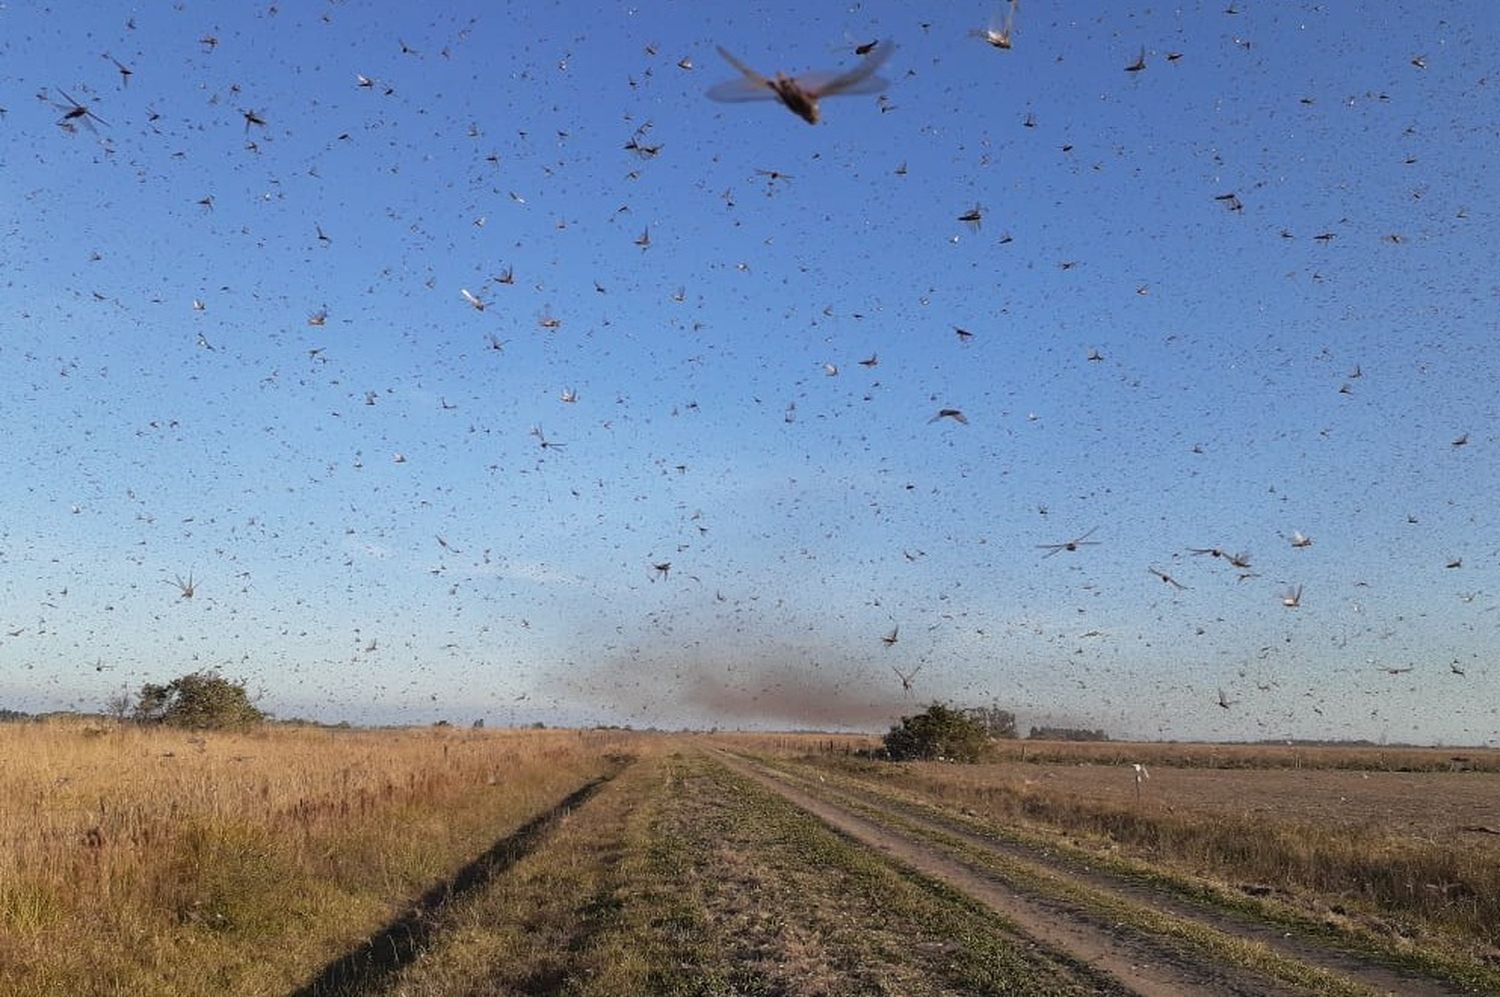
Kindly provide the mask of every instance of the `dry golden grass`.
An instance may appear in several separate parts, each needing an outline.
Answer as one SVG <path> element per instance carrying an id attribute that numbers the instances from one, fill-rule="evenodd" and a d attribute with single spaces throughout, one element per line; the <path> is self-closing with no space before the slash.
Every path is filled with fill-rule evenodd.
<path id="1" fill-rule="evenodd" d="M 878 736 L 861 734 L 794 732 L 744 732 L 726 731 L 704 736 L 706 741 L 714 746 L 733 751 L 748 752 L 769 757 L 799 758 L 811 755 L 846 755 L 864 749 L 878 748 L 882 742 Z"/>
<path id="2" fill-rule="evenodd" d="M 1057 741 L 1017 739 L 992 741 L 990 760 L 1040 763 L 1122 765 L 1138 762 L 1154 767 L 1230 769 L 1330 769 L 1402 772 L 1500 772 L 1500 749 L 1355 745 L 1221 744 L 1203 742 Z M 771 757 L 795 757 L 811 755 L 840 755 L 882 745 L 880 736 L 851 733 L 718 732 L 710 736 L 713 744 L 733 750 L 749 751 Z"/>
<path id="3" fill-rule="evenodd" d="M 1500 750 L 1483 748 L 1389 747 L 1358 745 L 1234 744 L 1151 742 L 1073 742 L 1016 740 L 995 742 L 993 758 L 998 761 L 1067 762 L 1125 765 L 1137 761 L 1151 766 L 1195 768 L 1298 769 L 1333 769 L 1424 772 L 1470 771 L 1500 772 Z"/>
<path id="4" fill-rule="evenodd" d="M 1326 769 L 1395 772 L 1477 772 L 1500 773 L 1500 749 L 1480 747 L 1385 747 L 1369 745 L 1225 744 L 1202 742 L 1058 741 L 1017 739 L 992 741 L 988 760 L 996 762 L 1121 765 L 1139 762 L 1152 767 L 1211 769 Z M 792 758 L 819 755 L 848 755 L 863 749 L 878 749 L 882 743 L 880 735 L 852 733 L 718 732 L 707 736 L 715 746 L 767 756 Z"/>
<path id="5" fill-rule="evenodd" d="M 608 767 L 607 754 L 641 743 L 627 734 L 447 729 L 360 731 L 268 727 L 251 733 L 209 733 L 51 723 L 0 725 L 0 970 L 12 994 L 162 993 L 167 994 L 286 992 L 385 922 L 402 905 L 502 836 Z"/>
<path id="6" fill-rule="evenodd" d="M 421 893 L 583 784 L 612 769 L 611 753 L 654 754 L 675 739 L 620 732 L 417 729 L 370 731 L 277 727 L 218 735 L 53 721 L 0 726 L 0 977 L 7 995 L 288 993 L 377 930 Z M 1484 772 L 1436 773 L 1432 752 L 1220 746 L 1027 743 L 1027 759 L 983 766 L 873 765 L 849 757 L 879 740 L 865 735 L 725 733 L 705 739 L 719 747 L 787 758 L 816 757 L 997 821 L 1051 826 L 1163 869 L 1272 886 L 1288 894 L 1341 904 L 1421 941 L 1436 932 L 1482 957 L 1495 953 L 1500 911 L 1500 843 L 1454 840 L 1410 822 L 1446 812 L 1447 827 L 1483 809 L 1482 790 L 1496 778 Z M 1142 801 L 1135 800 L 1129 776 L 1106 766 L 1141 759 L 1158 769 Z M 1472 768 L 1487 768 L 1494 753 L 1465 751 Z M 1337 808 L 1318 812 L 1310 801 L 1332 792 Z M 1404 773 L 1340 771 L 1359 766 L 1419 770 Z M 1342 796 L 1368 803 L 1356 822 Z M 1430 793 L 1430 803 L 1398 806 L 1411 793 Z M 1223 783 L 1235 788 L 1222 802 L 1207 792 Z M 1306 772 L 1287 770 L 1296 751 Z M 999 746 L 1018 760 L 1021 743 Z"/>

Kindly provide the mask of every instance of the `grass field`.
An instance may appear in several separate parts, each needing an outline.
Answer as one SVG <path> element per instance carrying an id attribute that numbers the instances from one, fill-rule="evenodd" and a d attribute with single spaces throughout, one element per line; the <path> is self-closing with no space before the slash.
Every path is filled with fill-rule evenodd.
<path id="1" fill-rule="evenodd" d="M 1500 826 L 1500 782 L 1487 756 L 1461 772 L 1359 749 L 1307 748 L 1298 768 L 1275 748 L 1089 744 L 1005 745 L 1001 760 L 973 766 L 873 763 L 852 754 L 872 741 L 855 735 L 656 735 L 604 732 L 429 729 L 359 731 L 277 727 L 246 734 L 208 734 L 53 723 L 0 725 L 0 973 L 7 994 L 459 994 L 1500 993 L 1500 836 L 1470 829 Z M 1151 776 L 1139 793 L 1125 758 L 1150 760 Z"/>
<path id="2" fill-rule="evenodd" d="M 625 736 L 555 731 L 517 733 L 462 730 L 354 731 L 270 728 L 250 734 L 205 734 L 53 723 L 0 725 L 0 948 L 0 976 L 12 994 L 287 992 L 327 959 L 375 930 L 398 907 L 535 813 L 606 769 L 610 753 L 636 749 Z"/>

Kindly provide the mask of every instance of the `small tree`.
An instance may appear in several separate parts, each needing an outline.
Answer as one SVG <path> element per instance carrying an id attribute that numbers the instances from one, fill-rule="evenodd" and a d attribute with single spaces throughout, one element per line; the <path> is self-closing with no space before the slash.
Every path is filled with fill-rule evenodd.
<path id="1" fill-rule="evenodd" d="M 986 751 L 989 739 L 983 725 L 964 713 L 939 703 L 933 703 L 923 713 L 905 717 L 884 736 L 887 755 L 894 761 L 942 759 L 970 763 L 978 761 Z"/>
<path id="2" fill-rule="evenodd" d="M 986 707 L 982 706 L 968 708 L 962 711 L 977 722 L 990 737 L 1000 739 L 1014 739 L 1018 737 L 1015 714 L 996 705 Z"/>
<path id="3" fill-rule="evenodd" d="M 131 697 L 127 687 L 118 691 L 107 698 L 104 705 L 104 712 L 118 722 L 122 722 L 129 716 L 131 709 Z"/>
<path id="4" fill-rule="evenodd" d="M 243 682 L 232 681 L 212 671 L 200 671 L 182 676 L 165 685 L 148 683 L 142 686 L 133 711 L 134 720 L 146 724 L 159 724 L 196 729 L 235 729 L 258 725 L 266 719 L 266 714 L 253 704 Z"/>

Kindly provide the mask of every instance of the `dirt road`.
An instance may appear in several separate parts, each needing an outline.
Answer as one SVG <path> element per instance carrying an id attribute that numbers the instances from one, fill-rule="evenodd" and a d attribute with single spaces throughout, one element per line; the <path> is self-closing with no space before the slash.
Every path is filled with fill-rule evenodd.
<path id="1" fill-rule="evenodd" d="M 1280 928 L 1196 906 L 1142 884 L 1127 882 L 1097 871 L 1077 869 L 1039 849 L 1029 849 L 921 815 L 894 810 L 888 800 L 878 800 L 845 784 L 836 787 L 716 751 L 713 757 L 733 771 L 760 784 L 849 837 L 918 872 L 958 890 L 1000 914 L 1040 944 L 1090 965 L 1136 993 L 1156 995 L 1305 993 L 1314 992 L 1377 993 L 1433 997 L 1474 992 L 1454 984 L 1420 978 L 1290 934 Z"/>

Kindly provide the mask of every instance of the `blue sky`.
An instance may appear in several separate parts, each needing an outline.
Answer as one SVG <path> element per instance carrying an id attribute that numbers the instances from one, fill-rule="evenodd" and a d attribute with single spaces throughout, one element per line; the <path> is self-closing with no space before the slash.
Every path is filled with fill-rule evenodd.
<path id="1" fill-rule="evenodd" d="M 1488 2 L 1342 7 L 1221 1 L 1161 8 L 1020 6 L 1009 52 L 974 38 L 1005 6 L 865 4 L 822 15 L 801 5 L 446 6 L 371 3 L 0 8 L 0 399 L 8 473 L 0 479 L 0 699 L 17 709 L 94 708 L 112 692 L 209 666 L 248 680 L 275 713 L 332 719 L 882 725 L 926 698 L 1013 705 L 1027 722 L 1083 722 L 1118 735 L 1485 741 L 1499 737 L 1496 328 L 1495 93 L 1486 47 L 1498 17 Z M 828 96 L 813 127 L 773 101 L 716 104 L 704 93 L 734 75 L 716 45 L 767 74 L 842 69 L 874 39 L 892 45 L 883 96 Z M 1189 546 L 1249 552 L 1251 578 Z M 1095 545 L 1045 558 L 1040 548 L 1093 530 Z"/>

